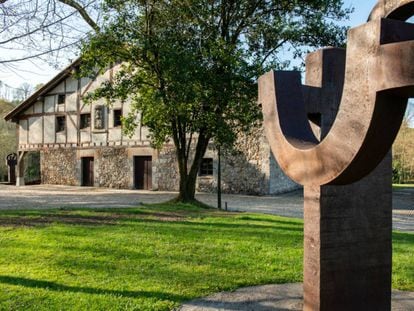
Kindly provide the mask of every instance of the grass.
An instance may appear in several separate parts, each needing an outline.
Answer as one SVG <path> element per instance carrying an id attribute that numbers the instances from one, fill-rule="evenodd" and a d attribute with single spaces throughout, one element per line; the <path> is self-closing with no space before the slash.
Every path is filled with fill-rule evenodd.
<path id="1" fill-rule="evenodd" d="M 217 292 L 251 285 L 298 282 L 302 281 L 303 235 L 303 223 L 299 220 L 266 215 L 229 213 L 183 205 L 155 205 L 144 208 L 87 210 L 79 209 L 12 211 L 1 211 L 0 219 L 0 310 L 171 310 L 187 300 Z M 394 233 L 394 263 L 393 286 L 398 289 L 414 290 L 414 255 L 414 235 L 399 233 Z"/>
<path id="2" fill-rule="evenodd" d="M 393 188 L 394 190 L 401 189 L 410 189 L 414 188 L 414 184 L 393 184 Z"/>

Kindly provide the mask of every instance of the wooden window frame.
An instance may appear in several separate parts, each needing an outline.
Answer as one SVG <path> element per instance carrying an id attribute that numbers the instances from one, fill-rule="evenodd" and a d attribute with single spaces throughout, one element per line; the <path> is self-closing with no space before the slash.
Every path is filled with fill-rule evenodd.
<path id="1" fill-rule="evenodd" d="M 122 121 L 121 119 L 123 115 L 122 113 L 122 109 L 121 108 L 119 109 L 113 109 L 113 126 L 114 128 L 121 127 L 122 125 Z"/>
<path id="2" fill-rule="evenodd" d="M 204 177 L 212 177 L 214 172 L 214 162 L 213 158 L 203 158 L 200 167 L 199 172 L 199 176 Z"/>
<path id="3" fill-rule="evenodd" d="M 80 130 L 87 129 L 91 127 L 91 113 L 82 113 L 80 116 L 80 124 L 79 126 Z M 88 119 L 88 122 L 84 122 L 86 121 L 85 118 Z M 85 117 L 88 116 L 89 116 L 89 118 Z"/>
<path id="4" fill-rule="evenodd" d="M 67 124 L 66 116 L 62 116 L 56 116 L 56 133 L 61 133 L 66 131 Z M 63 123 L 59 122 L 61 121 L 59 120 L 63 120 Z M 63 128 L 62 125 L 62 123 L 63 124 Z"/>
<path id="5" fill-rule="evenodd" d="M 58 96 L 57 101 L 58 105 L 64 105 L 66 100 L 66 94 L 58 94 Z"/>

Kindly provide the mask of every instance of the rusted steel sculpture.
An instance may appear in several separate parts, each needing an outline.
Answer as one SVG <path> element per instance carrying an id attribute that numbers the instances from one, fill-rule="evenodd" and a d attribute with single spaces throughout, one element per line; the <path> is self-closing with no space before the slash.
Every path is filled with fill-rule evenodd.
<path id="1" fill-rule="evenodd" d="M 324 49 L 309 55 L 306 62 L 306 83 L 302 86 L 300 72 L 271 72 L 259 78 L 259 100 L 263 108 L 265 130 L 272 150 L 279 164 L 289 177 L 304 186 L 304 217 L 305 221 L 304 238 L 304 310 L 391 310 L 391 236 L 392 224 L 391 161 L 389 151 L 400 127 L 409 97 L 414 96 L 414 25 L 403 22 L 414 14 L 414 0 L 381 0 L 374 8 L 367 23 L 349 31 L 347 49 Z"/>

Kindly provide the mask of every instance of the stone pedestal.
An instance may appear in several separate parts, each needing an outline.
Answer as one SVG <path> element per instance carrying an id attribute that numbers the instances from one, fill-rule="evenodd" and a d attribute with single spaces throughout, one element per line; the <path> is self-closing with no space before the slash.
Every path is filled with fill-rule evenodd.
<path id="1" fill-rule="evenodd" d="M 344 310 L 373 310 L 378 311 L 391 309 L 392 231 L 392 212 L 391 155 L 388 155 L 375 171 L 360 181 L 350 185 L 340 186 L 305 186 L 304 215 L 305 224 L 304 233 L 304 310 L 333 310 L 337 311 Z"/>
<path id="2" fill-rule="evenodd" d="M 25 185 L 24 174 L 24 160 L 25 152 L 23 151 L 24 152 L 19 152 L 18 157 L 18 162 L 16 168 L 16 186 L 23 186 Z"/>

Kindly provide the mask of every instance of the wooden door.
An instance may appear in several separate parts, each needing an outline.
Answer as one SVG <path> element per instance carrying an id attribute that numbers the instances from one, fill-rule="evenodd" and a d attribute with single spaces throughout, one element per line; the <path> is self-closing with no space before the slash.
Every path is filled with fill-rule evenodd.
<path id="1" fill-rule="evenodd" d="M 134 185 L 135 189 L 146 190 L 151 190 L 152 188 L 152 157 L 150 156 L 137 156 L 135 157 L 134 158 Z"/>
<path id="2" fill-rule="evenodd" d="M 92 157 L 86 157 L 82 158 L 82 186 L 94 186 L 94 158 Z"/>

